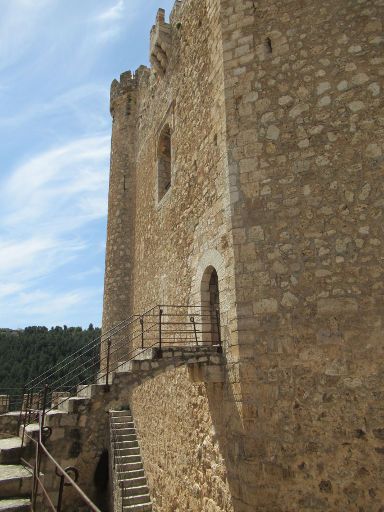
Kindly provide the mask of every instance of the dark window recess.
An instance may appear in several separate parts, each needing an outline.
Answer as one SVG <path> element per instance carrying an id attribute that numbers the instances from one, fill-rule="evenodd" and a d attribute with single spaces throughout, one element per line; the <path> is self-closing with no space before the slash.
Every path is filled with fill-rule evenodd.
<path id="1" fill-rule="evenodd" d="M 160 201 L 166 193 L 171 187 L 171 167 L 172 161 L 171 138 L 171 131 L 168 123 L 163 129 L 160 135 L 158 146 L 158 201 Z"/>
<path id="2" fill-rule="evenodd" d="M 273 52 L 272 42 L 270 38 L 271 37 L 267 37 L 265 43 L 266 52 L 270 54 Z"/>

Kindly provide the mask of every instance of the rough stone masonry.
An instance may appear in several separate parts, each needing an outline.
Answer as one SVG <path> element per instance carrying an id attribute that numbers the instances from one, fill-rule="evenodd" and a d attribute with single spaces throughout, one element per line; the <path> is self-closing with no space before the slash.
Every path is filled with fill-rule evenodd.
<path id="1" fill-rule="evenodd" d="M 185 0 L 176 2 L 168 23 L 161 9 L 151 33 L 151 69 L 141 66 L 135 74 L 125 73 L 111 84 L 111 109 L 113 124 L 103 328 L 107 330 L 133 313 L 139 313 L 156 304 L 201 304 L 209 292 L 210 275 L 216 270 L 226 364 L 224 383 L 192 383 L 185 368 L 178 368 L 147 381 L 132 391 L 131 406 L 141 439 L 144 463 L 156 511 L 253 512 L 339 511 L 384 512 L 384 368 L 383 283 L 384 133 L 384 0 Z"/>

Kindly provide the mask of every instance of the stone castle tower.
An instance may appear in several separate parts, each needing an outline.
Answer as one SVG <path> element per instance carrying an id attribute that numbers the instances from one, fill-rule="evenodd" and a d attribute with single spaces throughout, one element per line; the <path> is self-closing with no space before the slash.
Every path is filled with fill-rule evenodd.
<path id="1" fill-rule="evenodd" d="M 383 228 L 384 188 L 384 105 L 382 91 L 384 76 L 383 0 L 185 0 L 176 2 L 168 23 L 160 9 L 150 39 L 151 69 L 140 67 L 134 75 L 128 72 L 112 83 L 111 106 L 113 125 L 103 327 L 106 331 L 134 313 L 141 313 L 156 304 L 199 305 L 213 300 L 220 311 L 225 367 L 223 383 L 192 382 L 184 366 L 145 382 L 132 392 L 131 405 L 139 425 L 145 467 L 158 511 L 250 512 L 339 511 L 379 512 L 383 510 L 384 432 L 383 398 L 384 294 Z"/>

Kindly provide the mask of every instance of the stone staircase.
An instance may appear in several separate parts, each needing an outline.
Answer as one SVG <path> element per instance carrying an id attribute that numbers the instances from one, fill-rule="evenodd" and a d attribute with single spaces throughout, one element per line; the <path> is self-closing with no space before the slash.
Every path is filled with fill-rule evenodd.
<path id="1" fill-rule="evenodd" d="M 0 440 L 0 511 L 24 512 L 29 511 L 31 506 L 32 478 L 32 472 L 27 468 L 20 464 L 20 459 L 22 451 L 22 441 L 20 437 L 15 436 Z"/>
<path id="2" fill-rule="evenodd" d="M 130 410 L 117 411 L 111 410 L 110 415 L 112 453 L 114 458 L 113 463 L 114 468 L 115 510 L 120 510 L 128 512 L 152 512 L 152 504 L 141 458 L 140 451 L 135 426 Z"/>
<path id="3" fill-rule="evenodd" d="M 152 512 L 152 505 L 141 458 L 135 425 L 130 411 L 110 410 L 111 408 L 118 409 L 122 403 L 126 403 L 126 391 L 134 386 L 139 385 L 145 380 L 167 371 L 184 365 L 189 368 L 191 381 L 223 382 L 223 358 L 216 346 L 166 347 L 160 354 L 155 348 L 143 351 L 130 361 L 120 363 L 110 377 L 110 385 L 106 386 L 102 379 L 98 379 L 98 383 L 84 386 L 77 386 L 77 396 L 69 397 L 58 404 L 57 408 L 46 412 L 45 425 L 52 429 L 52 436 L 49 440 L 52 449 L 57 443 L 66 444 L 66 439 L 70 438 L 72 430 L 85 428 L 82 421 L 88 418 L 93 404 L 98 412 L 103 409 L 110 413 L 110 424 L 115 434 L 115 446 L 112 447 L 116 455 L 114 472 L 115 488 L 121 490 L 115 510 L 138 512 Z M 23 427 L 17 430 L 19 413 L 0 414 L 0 427 L 2 432 L 6 432 L 8 437 L 0 440 L 0 511 L 26 511 L 31 509 L 32 472 L 20 463 L 21 456 L 29 462 L 33 461 L 34 447 L 29 438 L 38 439 L 39 426 L 34 423 L 27 426 L 24 447 L 21 440 Z M 48 483 L 50 476 L 46 474 L 44 480 Z"/>

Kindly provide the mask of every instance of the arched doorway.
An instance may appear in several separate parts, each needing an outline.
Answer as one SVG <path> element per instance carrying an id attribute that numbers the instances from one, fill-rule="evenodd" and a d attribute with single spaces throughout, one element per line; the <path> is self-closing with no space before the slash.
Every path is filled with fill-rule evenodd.
<path id="1" fill-rule="evenodd" d="M 94 475 L 95 497 L 95 503 L 102 512 L 105 512 L 109 510 L 109 503 L 110 499 L 109 492 L 110 492 L 109 485 L 109 455 L 108 450 L 104 450 L 101 454 L 97 465 L 95 471 Z"/>
<path id="2" fill-rule="evenodd" d="M 219 284 L 217 271 L 214 267 L 210 266 L 204 272 L 201 283 L 201 303 L 203 319 L 204 319 L 203 324 L 202 342 L 210 342 L 215 344 L 219 343 L 220 300 L 219 295 Z"/>

